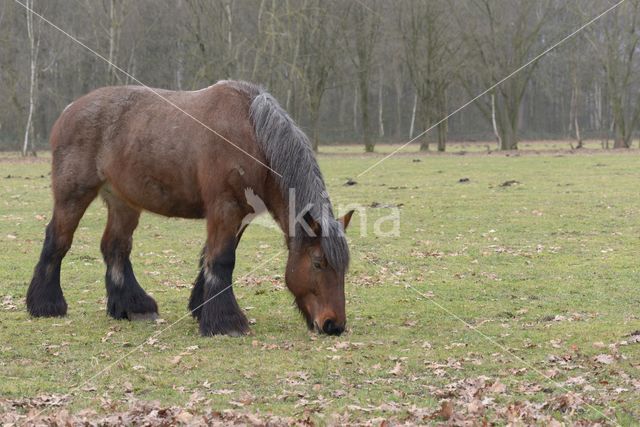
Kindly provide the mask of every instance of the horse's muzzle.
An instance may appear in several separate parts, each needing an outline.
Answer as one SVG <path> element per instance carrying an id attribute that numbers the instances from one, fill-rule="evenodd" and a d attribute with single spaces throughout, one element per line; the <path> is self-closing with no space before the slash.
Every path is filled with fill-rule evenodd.
<path id="1" fill-rule="evenodd" d="M 327 319 L 324 323 L 321 331 L 329 335 L 340 335 L 344 332 L 345 328 L 344 325 L 339 325 L 335 323 L 332 319 Z"/>

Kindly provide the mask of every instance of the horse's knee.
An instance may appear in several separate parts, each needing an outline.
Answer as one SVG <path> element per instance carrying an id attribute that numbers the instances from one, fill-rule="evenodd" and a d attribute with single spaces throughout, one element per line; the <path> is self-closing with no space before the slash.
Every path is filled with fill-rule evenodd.
<path id="1" fill-rule="evenodd" d="M 204 278 L 208 288 L 213 287 L 220 283 L 225 283 L 230 284 L 236 259 L 235 250 L 235 244 L 229 243 L 224 250 L 208 259 L 205 263 L 204 268 Z"/>
<path id="2" fill-rule="evenodd" d="M 104 261 L 107 265 L 116 264 L 121 264 L 123 261 L 128 259 L 132 248 L 131 239 L 121 239 L 103 238 L 100 246 Z"/>
<path id="3" fill-rule="evenodd" d="M 42 253 L 42 258 L 62 258 L 70 248 L 72 243 L 72 234 L 61 229 L 54 218 L 48 225 L 46 229 Z"/>

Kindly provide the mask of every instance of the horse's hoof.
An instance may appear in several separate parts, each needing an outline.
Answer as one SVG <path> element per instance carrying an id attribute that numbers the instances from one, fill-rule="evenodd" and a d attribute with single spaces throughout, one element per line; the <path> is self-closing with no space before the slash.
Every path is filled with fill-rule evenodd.
<path id="1" fill-rule="evenodd" d="M 127 313 L 127 316 L 130 321 L 154 321 L 159 318 L 158 317 L 158 313 L 154 312 L 150 312 L 146 313 Z"/>
<path id="2" fill-rule="evenodd" d="M 154 299 L 141 290 L 136 293 L 113 293 L 108 295 L 107 306 L 107 311 L 108 315 L 117 320 L 155 320 L 158 316 L 158 306 Z"/>
<path id="3" fill-rule="evenodd" d="M 28 301 L 27 306 L 28 311 L 32 317 L 62 317 L 66 316 L 67 312 L 67 304 L 63 298 L 61 300 L 54 302 L 35 303 Z"/>
<path id="4" fill-rule="evenodd" d="M 243 337 L 241 336 L 249 335 L 249 330 L 243 331 L 233 330 L 228 332 L 225 334 L 231 337 Z"/>
<path id="5" fill-rule="evenodd" d="M 233 326 L 226 326 L 218 325 L 214 327 L 210 327 L 206 328 L 201 325 L 200 330 L 201 336 L 208 337 L 218 335 L 224 335 L 232 337 L 241 337 L 250 334 L 250 330 L 248 326 L 239 325 Z"/>

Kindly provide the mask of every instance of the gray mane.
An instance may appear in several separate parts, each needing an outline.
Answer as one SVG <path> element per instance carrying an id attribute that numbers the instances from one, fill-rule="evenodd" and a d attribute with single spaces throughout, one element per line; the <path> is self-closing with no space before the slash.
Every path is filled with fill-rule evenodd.
<path id="1" fill-rule="evenodd" d="M 341 225 L 335 218 L 323 178 L 308 138 L 283 108 L 279 104 L 276 99 L 262 88 L 245 82 L 234 82 L 237 88 L 248 94 L 252 100 L 250 108 L 250 118 L 254 127 L 257 141 L 264 153 L 271 168 L 282 176 L 276 177 L 285 200 L 289 203 L 289 189 L 295 189 L 295 202 L 296 216 L 310 204 L 309 214 L 320 226 L 322 231 L 321 244 L 328 262 L 337 272 L 345 272 L 349 263 L 349 253 L 345 235 Z M 308 236 L 301 224 L 297 224 L 293 240 L 294 244 L 301 245 Z"/>

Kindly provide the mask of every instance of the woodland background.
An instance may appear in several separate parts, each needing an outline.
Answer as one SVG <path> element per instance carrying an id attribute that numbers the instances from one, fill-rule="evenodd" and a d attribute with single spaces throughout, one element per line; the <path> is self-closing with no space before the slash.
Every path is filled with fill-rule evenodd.
<path id="1" fill-rule="evenodd" d="M 182 90 L 201 89 L 221 79 L 244 79 L 259 83 L 273 93 L 312 137 L 314 144 L 359 142 L 366 151 L 374 151 L 376 142 L 404 142 L 427 128 L 614 4 L 607 0 L 406 0 L 402 1 L 264 0 L 155 1 L 147 0 L 1 0 L 0 11 L 0 149 L 33 151 L 46 148 L 49 128 L 66 105 L 81 95 L 104 85 L 136 84 L 128 77 L 37 16 L 27 13 L 27 6 L 148 86 Z M 574 139 L 579 146 L 582 138 L 601 138 L 604 147 L 630 148 L 640 120 L 639 0 L 626 0 L 623 4 L 428 133 L 420 139 L 422 149 L 445 150 L 447 141 L 495 141 L 500 149 L 515 149 L 521 139 Z"/>

